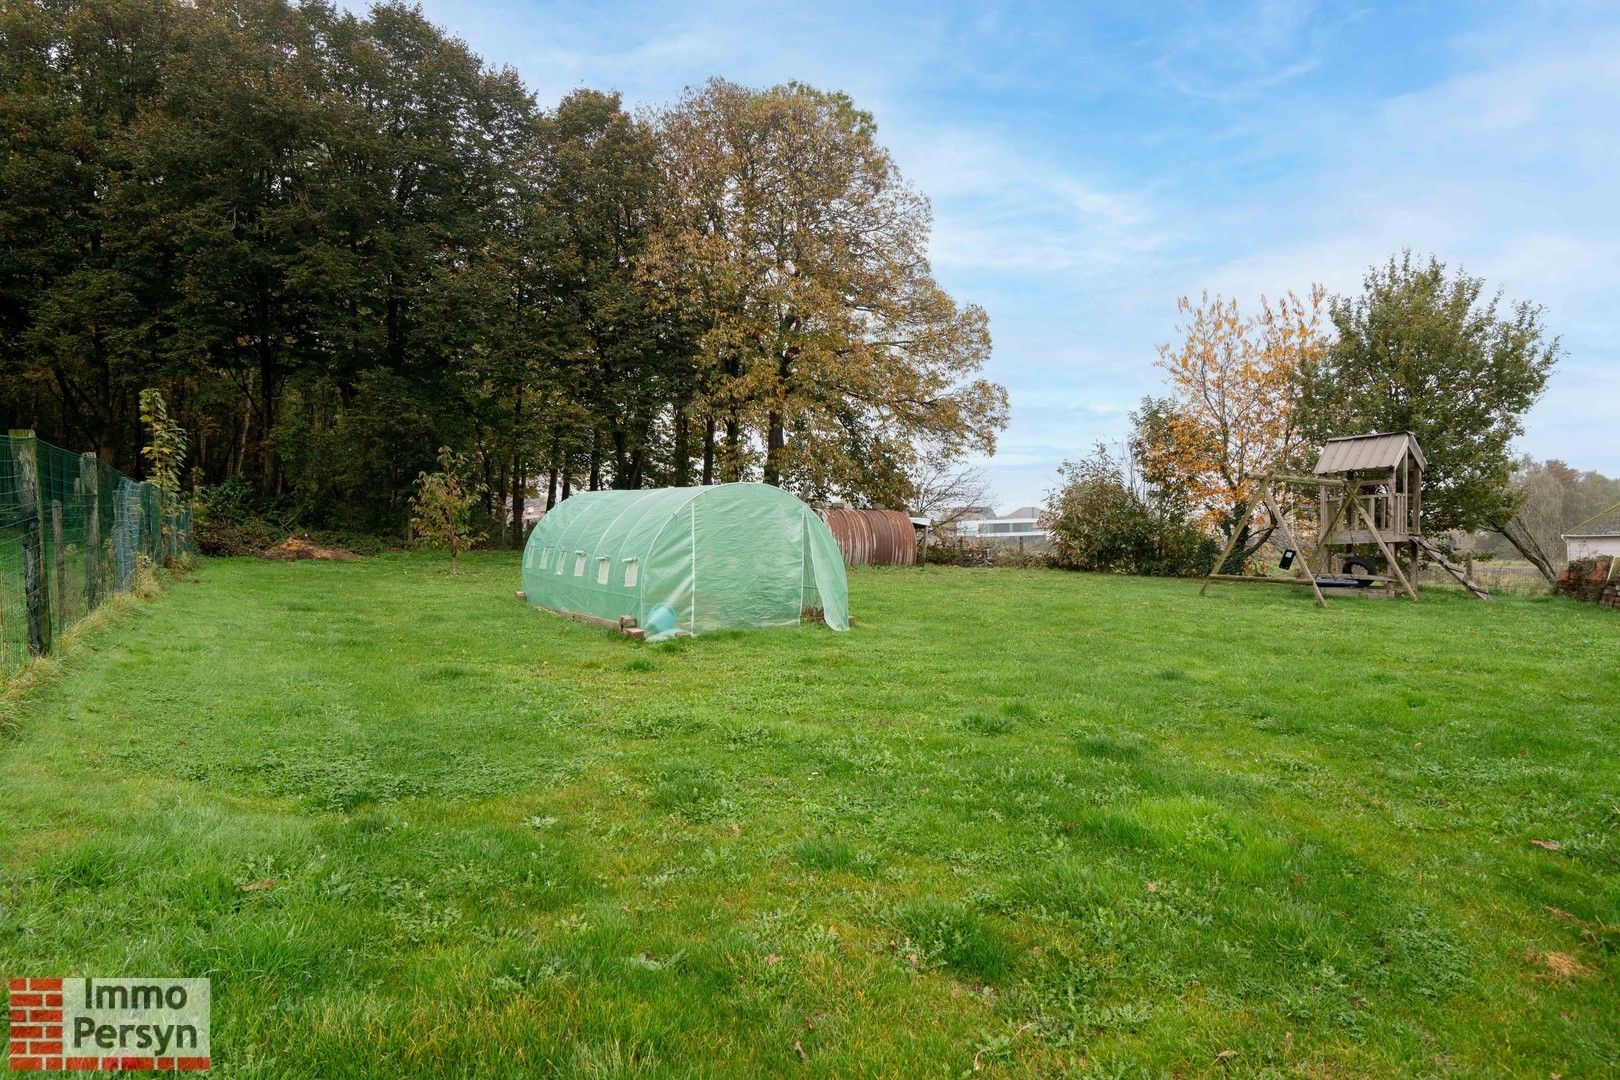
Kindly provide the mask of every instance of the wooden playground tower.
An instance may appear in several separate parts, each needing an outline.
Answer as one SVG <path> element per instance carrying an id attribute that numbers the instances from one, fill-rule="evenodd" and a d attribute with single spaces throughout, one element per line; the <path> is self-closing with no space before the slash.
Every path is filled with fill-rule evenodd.
<path id="1" fill-rule="evenodd" d="M 1428 464 L 1414 435 L 1403 430 L 1337 438 L 1324 443 L 1311 477 L 1274 473 L 1256 478 L 1254 492 L 1237 519 L 1241 526 L 1262 509 L 1268 517 L 1267 536 L 1280 535 L 1286 544 L 1279 568 L 1293 571 L 1292 576 L 1260 576 L 1220 573 L 1236 547 L 1243 530 L 1236 527 L 1200 590 L 1203 596 L 1211 580 L 1310 586 L 1318 606 L 1326 606 L 1323 589 L 1348 589 L 1355 595 L 1391 597 L 1398 591 L 1416 601 L 1415 577 L 1421 552 L 1426 554 L 1477 598 L 1488 599 L 1488 593 L 1422 535 L 1420 517 L 1423 476 Z M 1314 488 L 1320 528 L 1312 545 L 1302 545 L 1283 507 L 1305 501 L 1288 493 L 1290 488 Z"/>

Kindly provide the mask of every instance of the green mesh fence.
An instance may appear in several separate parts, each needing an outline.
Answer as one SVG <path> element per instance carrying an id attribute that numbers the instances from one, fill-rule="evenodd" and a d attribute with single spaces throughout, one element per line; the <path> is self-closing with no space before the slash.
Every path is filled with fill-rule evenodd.
<path id="1" fill-rule="evenodd" d="M 132 480 L 88 454 L 78 454 L 27 436 L 0 436 L 0 678 L 15 672 L 30 656 L 47 654 L 60 634 L 116 593 L 128 589 L 143 558 L 156 565 L 169 558 L 194 552 L 190 509 L 182 504 L 165 511 L 159 490 L 152 484 Z"/>

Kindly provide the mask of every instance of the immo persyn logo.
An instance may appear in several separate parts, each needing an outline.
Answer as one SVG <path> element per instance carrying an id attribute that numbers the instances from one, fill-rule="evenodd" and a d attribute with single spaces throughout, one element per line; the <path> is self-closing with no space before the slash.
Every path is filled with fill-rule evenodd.
<path id="1" fill-rule="evenodd" d="M 9 1064 L 12 1070 L 140 1070 L 183 1071 L 206 1070 L 210 1067 L 209 1029 L 211 998 L 209 979 L 124 978 L 13 978 L 9 980 L 10 1036 Z"/>

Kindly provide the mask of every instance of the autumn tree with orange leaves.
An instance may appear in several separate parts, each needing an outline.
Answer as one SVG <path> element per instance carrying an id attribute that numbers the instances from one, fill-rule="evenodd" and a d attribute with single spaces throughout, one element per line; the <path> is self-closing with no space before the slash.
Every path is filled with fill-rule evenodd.
<path id="1" fill-rule="evenodd" d="M 1144 403 L 1133 448 L 1145 479 L 1152 485 L 1181 492 L 1195 511 L 1224 538 L 1240 533 L 1239 561 L 1248 559 L 1269 537 L 1269 533 L 1251 534 L 1248 521 L 1238 521 L 1258 478 L 1273 469 L 1288 467 L 1305 448 L 1295 409 L 1297 378 L 1301 365 L 1317 358 L 1328 344 L 1322 328 L 1326 291 L 1314 284 L 1303 299 L 1290 291 L 1274 302 L 1261 297 L 1258 314 L 1243 315 L 1236 300 L 1203 294 L 1197 304 L 1184 297 L 1179 302 L 1181 343 L 1160 345 L 1158 365 L 1165 371 L 1169 394 Z"/>
<path id="2" fill-rule="evenodd" d="M 703 480 L 760 478 L 816 500 L 841 495 L 877 505 L 907 505 L 917 494 L 913 480 L 930 456 L 955 467 L 970 453 L 990 454 L 1006 421 L 1007 391 L 979 375 L 991 352 L 987 315 L 977 305 L 957 303 L 935 280 L 927 257 L 932 220 L 928 200 L 903 179 L 890 153 L 878 140 L 875 120 L 843 94 L 792 83 L 759 90 L 713 78 L 658 115 L 658 125 L 670 195 L 664 223 L 648 247 L 647 274 L 695 329 L 698 392 L 691 409 L 705 417 Z"/>

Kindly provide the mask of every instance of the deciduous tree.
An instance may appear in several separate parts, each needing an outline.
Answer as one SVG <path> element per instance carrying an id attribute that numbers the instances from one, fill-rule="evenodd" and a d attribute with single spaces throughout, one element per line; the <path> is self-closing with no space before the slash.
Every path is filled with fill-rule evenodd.
<path id="1" fill-rule="evenodd" d="M 1537 556 L 1513 521 L 1521 497 L 1513 488 L 1512 440 L 1523 432 L 1523 417 L 1541 394 L 1562 347 L 1543 327 L 1543 309 L 1527 301 L 1505 306 L 1500 292 L 1488 296 L 1482 279 L 1449 269 L 1435 258 L 1415 259 L 1409 250 L 1368 271 L 1360 296 L 1335 298 L 1330 311 L 1338 341 L 1301 368 L 1301 424 L 1313 439 L 1372 431 L 1407 430 L 1417 437 L 1428 459 L 1422 505 L 1423 527 L 1430 534 L 1487 527 L 1499 532 L 1534 561 Z"/>
<path id="2" fill-rule="evenodd" d="M 413 537 L 428 546 L 445 548 L 451 553 L 451 574 L 458 573 L 458 555 L 483 537 L 471 527 L 471 514 L 479 495 L 463 478 L 467 471 L 467 461 L 448 447 L 441 447 L 437 458 L 438 469 L 433 472 L 423 472 L 418 475 L 416 493 L 411 502 L 411 522 Z"/>
<path id="3" fill-rule="evenodd" d="M 977 376 L 991 348 L 984 311 L 972 305 L 959 306 L 933 281 L 926 253 L 931 214 L 926 200 L 903 181 L 888 151 L 877 142 L 874 119 L 845 96 L 794 83 L 756 91 L 717 79 L 688 94 L 659 119 L 674 212 L 654 246 L 648 272 L 679 290 L 682 305 L 698 313 L 704 407 L 720 428 L 720 477 L 737 480 L 755 468 L 766 482 L 792 486 L 808 497 L 881 491 L 888 499 L 904 494 L 904 473 L 924 441 L 989 452 L 1006 416 L 1005 390 Z"/>
<path id="4" fill-rule="evenodd" d="M 1305 443 L 1295 412 L 1297 376 L 1303 366 L 1315 363 L 1328 345 L 1321 326 L 1326 293 L 1320 286 L 1312 286 L 1303 299 L 1290 291 L 1275 302 L 1262 297 L 1256 315 L 1243 315 L 1236 300 L 1204 294 L 1196 304 L 1185 297 L 1178 301 L 1180 342 L 1160 346 L 1158 364 L 1165 373 L 1169 392 L 1166 398 L 1146 401 L 1138 421 L 1134 449 L 1149 479 L 1182 492 L 1224 538 L 1240 532 L 1239 558 L 1248 558 L 1267 537 L 1248 538 L 1249 523 L 1239 519 L 1258 475 L 1294 464 Z"/>

